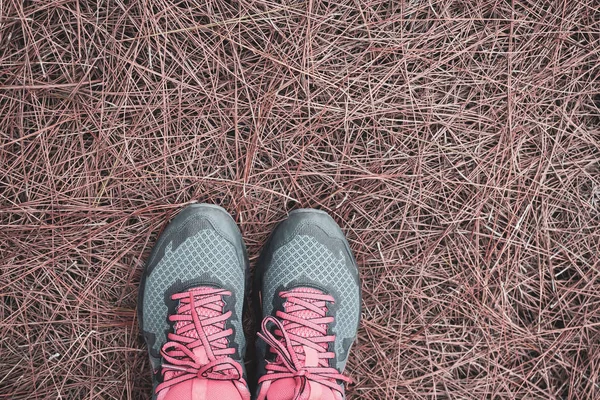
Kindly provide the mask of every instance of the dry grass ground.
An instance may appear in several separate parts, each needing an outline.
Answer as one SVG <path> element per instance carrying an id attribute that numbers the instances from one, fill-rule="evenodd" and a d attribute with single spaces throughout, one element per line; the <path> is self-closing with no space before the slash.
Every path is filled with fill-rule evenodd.
<path id="1" fill-rule="evenodd" d="M 349 365 L 351 399 L 600 399 L 600 6 L 596 1 L 414 0 L 259 1 L 243 0 L 0 0 L 0 399 L 147 399 L 150 389 L 148 364 L 136 321 L 136 293 L 143 262 L 165 222 L 191 200 L 220 203 L 234 215 L 245 236 L 253 261 L 272 227 L 296 206 L 326 209 L 342 224 L 360 263 L 364 295 L 363 323 Z"/>

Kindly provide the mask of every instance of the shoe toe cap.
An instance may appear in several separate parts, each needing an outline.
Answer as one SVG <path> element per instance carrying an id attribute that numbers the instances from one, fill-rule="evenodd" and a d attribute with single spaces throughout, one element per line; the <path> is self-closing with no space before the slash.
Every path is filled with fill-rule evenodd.
<path id="1" fill-rule="evenodd" d="M 218 206 L 210 204 L 192 204 L 183 209 L 180 213 L 175 216 L 161 235 L 148 262 L 148 268 L 147 273 L 151 273 L 154 267 L 164 255 L 166 250 L 176 251 L 182 243 L 189 239 L 198 235 L 205 230 L 210 230 L 217 236 L 223 239 L 232 246 L 225 246 L 229 249 L 235 249 L 236 255 L 240 264 L 244 263 L 244 246 L 240 232 L 233 218 L 222 208 Z M 213 243 L 207 243 L 208 247 Z"/>

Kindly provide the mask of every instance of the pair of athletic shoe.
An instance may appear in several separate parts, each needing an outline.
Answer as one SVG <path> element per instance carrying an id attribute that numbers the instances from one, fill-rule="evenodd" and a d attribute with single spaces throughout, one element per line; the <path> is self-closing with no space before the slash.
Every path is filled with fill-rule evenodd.
<path id="1" fill-rule="evenodd" d="M 244 242 L 236 223 L 224 209 L 215 205 L 193 204 L 181 211 L 165 229 L 154 247 L 142 278 L 139 297 L 139 323 L 148 348 L 153 369 L 154 399 L 159 400 L 310 400 L 340 400 L 345 398 L 344 385 L 351 380 L 343 374 L 350 348 L 355 338 L 359 322 L 361 297 L 357 265 L 341 229 L 326 212 L 304 209 L 291 212 L 288 218 L 277 226 L 264 248 L 256 266 L 253 290 L 257 316 L 262 317 L 261 331 L 256 345 L 258 362 L 257 369 L 258 380 L 254 397 L 250 393 L 244 362 L 246 342 L 242 326 L 243 309 L 249 282 L 249 264 Z"/>

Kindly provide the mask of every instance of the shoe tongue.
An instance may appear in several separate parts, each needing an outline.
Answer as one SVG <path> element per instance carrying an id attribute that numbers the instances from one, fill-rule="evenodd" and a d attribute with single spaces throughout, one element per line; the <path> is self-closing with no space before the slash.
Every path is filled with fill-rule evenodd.
<path id="1" fill-rule="evenodd" d="M 216 317 L 222 314 L 222 310 L 218 311 L 207 307 L 196 307 L 196 311 L 200 319 Z M 221 331 L 225 328 L 225 321 L 218 326 L 210 325 L 203 328 L 207 336 L 212 335 Z M 201 296 L 214 289 L 209 287 L 201 287 L 192 289 L 195 295 Z M 185 327 L 193 323 L 189 321 L 179 321 L 175 323 L 174 327 L 175 333 L 181 330 Z M 198 332 L 194 329 L 192 329 L 180 334 L 183 336 L 190 337 L 195 339 L 199 338 Z M 217 341 L 223 344 L 227 344 L 227 338 L 222 338 Z M 189 310 L 183 314 L 189 315 L 191 314 L 191 310 Z M 181 307 L 181 303 L 177 308 Z M 223 301 L 221 305 L 224 306 Z"/>
<path id="2" fill-rule="evenodd" d="M 177 384 L 161 392 L 156 400 L 196 400 L 194 399 L 217 400 L 227 399 L 236 400 L 243 400 L 242 396 L 232 381 L 223 381 L 211 380 L 203 378 L 196 378 Z M 194 354 L 197 362 L 201 364 L 205 364 L 209 362 L 205 349 L 201 346 L 193 349 Z M 201 318 L 208 318 L 220 315 L 220 312 L 203 307 L 197 307 L 196 310 Z M 196 339 L 200 337 L 195 329 L 192 329 L 180 334 Z M 204 328 L 207 335 L 211 335 L 220 331 L 220 329 L 212 325 Z M 175 324 L 174 328 L 175 332 L 192 323 L 179 321 Z M 209 291 L 211 288 L 202 287 L 193 289 L 196 294 L 200 295 L 204 292 Z M 182 373 L 175 371 L 167 371 L 166 374 L 170 374 L 174 378 Z M 228 341 L 225 338 L 218 341 Z M 225 328 L 223 322 L 221 329 Z"/>
<path id="3" fill-rule="evenodd" d="M 289 302 L 284 302 L 284 311 L 298 318 L 308 320 L 321 317 L 320 315 L 313 311 L 308 309 L 302 309 L 304 308 L 297 309 L 293 303 Z M 303 326 L 289 329 L 289 332 L 301 337 L 308 338 L 322 336 L 321 333 L 309 327 Z M 309 293 L 322 294 L 322 292 L 316 289 L 300 287 L 302 288 L 296 288 L 291 291 L 293 293 Z M 290 324 L 290 321 L 283 321 L 284 327 Z M 327 327 L 324 323 L 320 325 L 325 331 Z M 322 307 L 323 312 L 327 313 L 327 307 Z M 327 345 L 323 345 L 324 349 L 326 349 Z"/>
<path id="4" fill-rule="evenodd" d="M 297 386 L 296 379 L 292 378 L 283 378 L 272 382 L 266 397 L 267 400 L 293 400 L 297 394 L 295 391 Z M 313 382 L 309 382 L 311 389 L 309 400 L 336 400 L 336 397 L 331 389 L 318 383 Z"/>
<path id="5" fill-rule="evenodd" d="M 159 395 L 157 400 L 193 400 L 197 399 L 210 400 L 221 400 L 225 399 L 232 400 L 243 400 L 238 390 L 231 381 L 218 381 L 199 378 L 196 378 L 177 384 L 166 390 L 162 391 Z"/>
<path id="6" fill-rule="evenodd" d="M 193 400 L 197 399 L 208 400 L 220 400 L 224 399 L 239 400 L 244 400 L 238 389 L 232 381 L 221 381 L 202 378 L 192 378 L 194 379 L 179 383 L 161 392 L 156 400 Z M 193 350 L 196 359 L 203 363 L 207 362 L 208 360 L 204 349 L 200 347 Z M 174 374 L 171 376 L 175 377 L 180 373 L 169 371 L 165 374 Z"/>
<path id="7" fill-rule="evenodd" d="M 268 390 L 266 400 L 293 400 L 297 395 L 296 391 L 299 383 L 295 378 L 283 378 L 272 382 Z M 337 400 L 334 392 L 328 387 L 315 382 L 309 382 L 311 390 L 309 400 Z M 305 309 L 295 310 L 293 303 L 287 302 L 284 305 L 284 310 L 291 315 L 303 319 L 312 319 L 321 317 L 312 310 Z M 305 356 L 305 366 L 318 367 L 318 352 L 303 345 L 301 351 Z M 306 338 L 321 336 L 321 333 L 311 328 L 304 326 L 289 329 L 290 333 Z M 321 294 L 321 291 L 311 288 L 297 288 L 290 291 L 298 293 L 314 293 Z M 284 326 L 290 325 L 290 321 L 284 321 Z M 322 311 L 327 312 L 327 308 L 325 306 Z M 321 325 L 325 330 L 327 325 Z M 326 349 L 326 345 L 322 346 Z"/>

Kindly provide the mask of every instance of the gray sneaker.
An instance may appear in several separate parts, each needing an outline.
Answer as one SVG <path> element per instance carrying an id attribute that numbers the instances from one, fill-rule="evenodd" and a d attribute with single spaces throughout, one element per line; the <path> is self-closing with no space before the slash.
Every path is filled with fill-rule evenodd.
<path id="1" fill-rule="evenodd" d="M 256 303 L 263 308 L 256 313 L 264 318 L 257 343 L 258 375 L 257 400 L 286 400 L 301 399 L 338 400 L 345 398 L 344 383 L 351 381 L 343 374 L 351 346 L 355 339 L 360 319 L 361 305 L 360 285 L 357 265 L 342 230 L 327 213 L 318 210 L 302 209 L 291 212 L 288 218 L 277 226 L 261 254 L 255 274 Z"/>
<path id="2" fill-rule="evenodd" d="M 153 249 L 142 278 L 139 294 L 138 313 L 140 327 L 147 345 L 153 370 L 154 394 L 153 399 L 164 400 L 177 399 L 181 400 L 192 399 L 194 393 L 202 392 L 205 399 L 219 399 L 250 400 L 250 393 L 247 387 L 243 361 L 246 343 L 242 327 L 242 320 L 248 265 L 245 247 L 238 227 L 229 214 L 221 207 L 205 204 L 193 204 L 181 211 L 164 230 Z"/>

